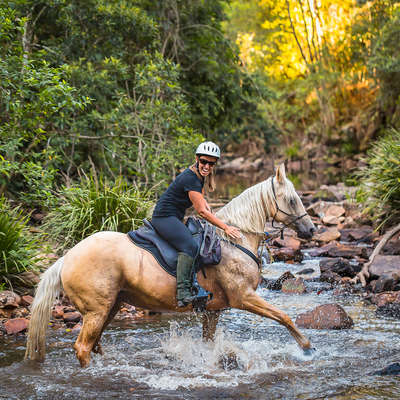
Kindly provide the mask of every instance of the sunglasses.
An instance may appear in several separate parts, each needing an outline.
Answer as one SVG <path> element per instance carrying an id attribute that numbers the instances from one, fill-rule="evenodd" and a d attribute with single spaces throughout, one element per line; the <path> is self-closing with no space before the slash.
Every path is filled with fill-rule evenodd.
<path id="1" fill-rule="evenodd" d="M 211 167 L 212 167 L 217 163 L 214 161 L 210 161 L 200 158 L 199 157 L 199 162 L 203 165 L 207 165 L 207 164 Z"/>

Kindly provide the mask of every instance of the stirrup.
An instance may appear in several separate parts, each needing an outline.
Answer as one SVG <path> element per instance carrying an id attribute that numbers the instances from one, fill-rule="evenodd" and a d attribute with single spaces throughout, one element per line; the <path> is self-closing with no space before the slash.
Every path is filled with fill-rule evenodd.
<path id="1" fill-rule="evenodd" d="M 194 293 L 197 293 L 192 301 L 193 309 L 197 312 L 201 312 L 205 311 L 207 302 L 213 298 L 213 293 L 210 292 L 201 287 L 197 279 L 196 273 L 194 273 L 193 276 L 193 280 L 192 289 Z"/>

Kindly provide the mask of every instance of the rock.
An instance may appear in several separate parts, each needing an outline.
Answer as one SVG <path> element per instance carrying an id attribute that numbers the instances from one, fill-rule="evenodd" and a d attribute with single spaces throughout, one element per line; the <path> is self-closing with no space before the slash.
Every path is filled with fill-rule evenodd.
<path id="1" fill-rule="evenodd" d="M 4 326 L 6 330 L 7 334 L 16 334 L 24 331 L 28 328 L 29 324 L 29 320 L 25 318 L 14 318 L 16 319 L 11 319 L 5 322 Z"/>
<path id="2" fill-rule="evenodd" d="M 385 274 L 398 273 L 400 276 L 400 256 L 395 255 L 393 256 L 383 255 L 379 255 L 375 257 L 375 258 L 369 268 L 369 272 L 373 275 L 378 276 Z"/>
<path id="3" fill-rule="evenodd" d="M 272 255 L 275 260 L 286 262 L 291 261 L 297 262 L 301 262 L 303 260 L 303 256 L 302 252 L 298 249 L 299 250 L 295 250 L 291 248 L 280 248 L 278 249 L 272 249 Z"/>
<path id="4" fill-rule="evenodd" d="M 355 229 L 342 229 L 340 230 L 341 236 L 341 240 L 347 242 L 356 241 L 357 243 L 361 242 L 370 243 L 378 236 L 378 234 L 373 232 L 373 229 L 370 227 L 359 227 Z"/>
<path id="5" fill-rule="evenodd" d="M 34 299 L 32 296 L 28 295 L 25 295 L 21 297 L 21 305 L 25 306 L 29 306 L 33 303 Z"/>
<path id="6" fill-rule="evenodd" d="M 52 313 L 52 317 L 56 319 L 59 319 L 64 317 L 64 306 L 58 305 L 57 305 L 53 308 Z"/>
<path id="7" fill-rule="evenodd" d="M 337 225 L 341 222 L 338 217 L 336 217 L 331 215 L 327 215 L 322 218 L 322 222 L 326 225 Z"/>
<path id="8" fill-rule="evenodd" d="M 314 239 L 320 242 L 325 242 L 325 243 L 333 241 L 340 238 L 340 232 L 335 228 L 331 228 L 321 233 L 318 233 L 314 235 Z"/>
<path id="9" fill-rule="evenodd" d="M 16 308 L 0 308 L 0 320 L 1 318 L 5 318 L 7 319 L 11 318 L 12 314 L 15 309 Z"/>
<path id="10" fill-rule="evenodd" d="M 383 369 L 373 372 L 372 375 L 374 375 L 389 376 L 400 375 L 400 363 L 396 363 L 398 362 L 391 364 Z"/>
<path id="11" fill-rule="evenodd" d="M 20 304 L 21 300 L 20 296 L 15 293 L 11 291 L 1 291 L 0 294 L 0 308 L 15 308 L 19 306 Z"/>
<path id="12" fill-rule="evenodd" d="M 370 286 L 373 293 L 380 293 L 390 291 L 400 290 L 399 281 L 399 276 L 398 276 L 394 274 L 383 274 L 376 280 L 374 280 L 370 282 Z"/>
<path id="13" fill-rule="evenodd" d="M 299 277 L 295 279 L 288 279 L 283 282 L 281 292 L 288 293 L 302 294 L 306 292 L 306 288 L 304 282 L 305 281 L 301 278 Z"/>
<path id="14" fill-rule="evenodd" d="M 278 247 L 281 248 L 289 248 L 294 250 L 297 251 L 300 249 L 301 242 L 298 240 L 292 237 L 286 236 L 283 240 L 279 238 L 274 239 L 272 243 L 273 245 Z"/>
<path id="15" fill-rule="evenodd" d="M 20 308 L 13 309 L 11 314 L 12 318 L 23 318 L 28 316 L 29 315 L 29 311 L 27 308 L 23 307 L 18 307 Z"/>
<path id="16" fill-rule="evenodd" d="M 373 304 L 377 305 L 378 307 L 391 303 L 396 302 L 400 302 L 400 292 L 398 291 L 392 291 L 390 292 L 386 292 L 375 294 L 371 294 L 367 296 L 364 300 L 371 302 Z"/>
<path id="17" fill-rule="evenodd" d="M 345 210 L 342 206 L 336 205 L 330 205 L 327 209 L 325 213 L 326 216 L 332 216 L 338 218 L 343 215 L 345 214 Z"/>
<path id="18" fill-rule="evenodd" d="M 376 311 L 376 315 L 378 316 L 385 317 L 389 317 L 399 319 L 400 317 L 400 303 L 396 302 L 397 303 L 391 303 L 387 304 L 377 307 Z"/>
<path id="19" fill-rule="evenodd" d="M 318 248 L 311 248 L 307 250 L 307 254 L 311 257 L 327 257 L 331 249 L 336 247 L 337 245 L 337 243 L 330 243 L 328 244 Z"/>
<path id="20" fill-rule="evenodd" d="M 27 287 L 32 288 L 36 286 L 39 283 L 40 279 L 39 275 L 31 271 L 25 271 L 17 275 L 20 281 L 21 280 L 22 283 L 24 287 Z"/>
<path id="21" fill-rule="evenodd" d="M 266 287 L 271 290 L 281 290 L 283 282 L 288 279 L 295 279 L 295 277 L 290 271 L 286 271 L 275 281 L 267 281 Z"/>
<path id="22" fill-rule="evenodd" d="M 392 238 L 383 248 L 382 251 L 383 255 L 399 255 L 400 257 L 400 240 L 398 237 L 394 237 L 396 238 Z"/>
<path id="23" fill-rule="evenodd" d="M 66 322 L 79 322 L 81 317 L 81 314 L 78 312 L 68 312 L 64 314 L 63 319 Z"/>
<path id="24" fill-rule="evenodd" d="M 323 273 L 321 273 L 320 277 L 320 281 L 323 282 L 327 282 L 332 284 L 336 284 L 340 282 L 341 282 L 341 276 L 338 274 L 332 271 L 331 271 L 328 270 Z"/>
<path id="25" fill-rule="evenodd" d="M 296 273 L 296 275 L 306 275 L 314 273 L 316 271 L 312 268 L 306 268 Z"/>
<path id="26" fill-rule="evenodd" d="M 359 271 L 359 267 L 355 267 L 351 266 L 349 261 L 343 258 L 336 258 L 322 259 L 320 262 L 320 266 L 321 274 L 327 271 L 331 271 L 336 273 L 342 277 L 349 277 L 353 278 Z"/>
<path id="27" fill-rule="evenodd" d="M 344 245 L 339 243 L 332 243 L 332 246 L 326 248 L 326 252 L 322 255 L 329 257 L 355 258 L 356 257 L 368 258 L 368 250 L 364 247 L 360 247 L 348 245 Z"/>
<path id="28" fill-rule="evenodd" d="M 318 329 L 346 329 L 351 328 L 354 324 L 352 319 L 339 304 L 327 304 L 325 305 L 321 305 L 310 311 L 299 315 L 296 319 L 296 325 L 303 328 Z"/>
<path id="29" fill-rule="evenodd" d="M 75 333 L 76 331 L 76 333 L 80 332 L 80 331 L 82 327 L 83 326 L 79 323 L 77 324 L 73 327 L 71 331 Z"/>

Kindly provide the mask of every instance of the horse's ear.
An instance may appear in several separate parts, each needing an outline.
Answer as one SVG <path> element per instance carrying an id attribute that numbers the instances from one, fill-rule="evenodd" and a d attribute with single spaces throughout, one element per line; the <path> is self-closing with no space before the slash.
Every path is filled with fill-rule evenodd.
<path id="1" fill-rule="evenodd" d="M 276 171 L 276 178 L 278 182 L 282 184 L 283 183 L 285 182 L 286 176 L 285 167 L 284 163 L 283 163 L 279 165 Z"/>

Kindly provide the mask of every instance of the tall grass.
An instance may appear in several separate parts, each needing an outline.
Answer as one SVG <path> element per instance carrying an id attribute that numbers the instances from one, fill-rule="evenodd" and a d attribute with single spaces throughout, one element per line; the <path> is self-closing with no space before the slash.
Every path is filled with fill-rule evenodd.
<path id="1" fill-rule="evenodd" d="M 120 177 L 114 182 L 110 182 L 102 177 L 91 176 L 87 178 L 82 178 L 78 185 L 64 188 L 60 196 L 58 205 L 47 215 L 42 229 L 51 239 L 56 241 L 59 249 L 65 249 L 71 247 L 86 237 L 96 232 L 107 230 L 125 232 L 136 228 L 146 216 L 152 204 L 149 192 L 143 192 L 130 185 Z"/>
<path id="2" fill-rule="evenodd" d="M 400 131 L 392 129 L 376 142 L 367 155 L 367 165 L 359 172 L 360 185 L 356 199 L 364 205 L 364 211 L 370 214 L 378 223 L 380 227 L 385 224 L 389 225 L 400 222 Z"/>
<path id="3" fill-rule="evenodd" d="M 36 238 L 31 235 L 27 228 L 27 224 L 29 217 L 23 215 L 22 211 L 19 207 L 13 208 L 4 197 L 0 197 L 0 288 L 11 287 L 16 283 L 24 279 L 20 279 L 19 274 L 28 270 L 36 269 L 35 263 L 38 261 L 39 244 Z"/>

